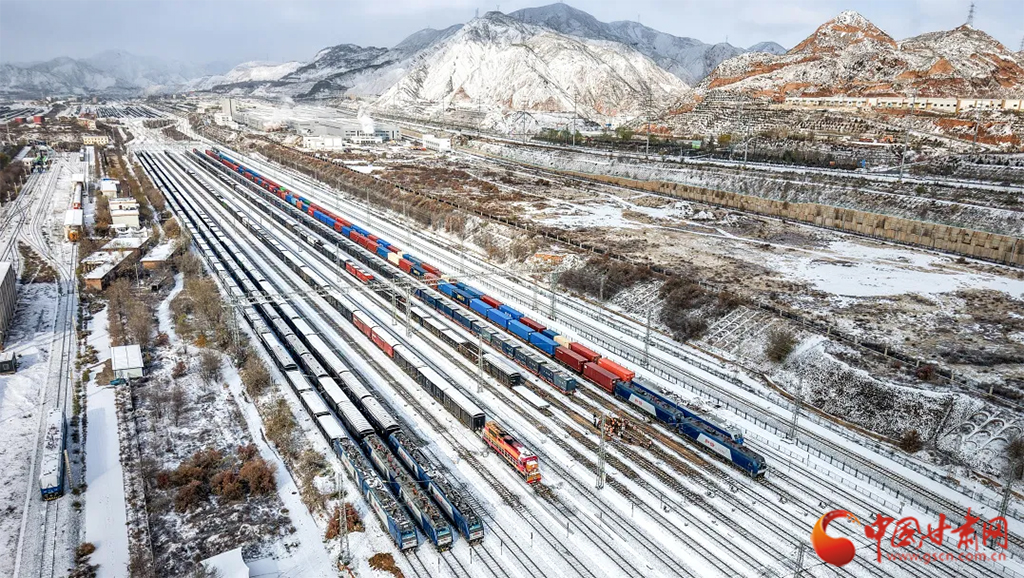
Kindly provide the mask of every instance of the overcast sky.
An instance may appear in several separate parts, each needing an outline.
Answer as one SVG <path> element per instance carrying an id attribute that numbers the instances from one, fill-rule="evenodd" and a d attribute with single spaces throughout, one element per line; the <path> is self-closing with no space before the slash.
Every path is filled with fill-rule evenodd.
<path id="1" fill-rule="evenodd" d="M 224 61 L 233 64 L 248 60 L 309 60 L 320 48 L 343 43 L 392 47 L 409 34 L 425 27 L 441 28 L 471 19 L 478 8 L 481 13 L 499 8 L 504 12 L 552 3 L 543 0 L 488 2 L 473 0 L 0 0 L 0 62 L 40 61 L 58 56 L 85 57 L 110 49 L 197 63 Z M 791 48 L 825 21 L 846 9 L 856 10 L 897 39 L 958 26 L 966 21 L 970 0 L 629 0 L 574 0 L 568 3 L 604 21 L 637 20 L 658 30 L 711 43 L 725 41 L 744 47 L 769 39 Z M 1023 0 L 978 0 L 975 26 L 991 34 L 1015 51 L 1024 36 Z"/>

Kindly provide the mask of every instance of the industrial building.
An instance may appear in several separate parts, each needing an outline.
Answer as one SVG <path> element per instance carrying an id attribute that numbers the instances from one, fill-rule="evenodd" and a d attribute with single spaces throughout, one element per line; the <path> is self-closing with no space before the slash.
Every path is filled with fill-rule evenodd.
<path id="1" fill-rule="evenodd" d="M 10 325 L 13 321 L 17 301 L 16 286 L 16 277 L 17 273 L 15 268 L 11 262 L 0 262 L 0 345 L 6 342 Z"/>
<path id="2" fill-rule="evenodd" d="M 110 140 L 107 135 L 82 135 L 82 143 L 85 145 L 99 145 L 101 146 L 109 144 Z"/>
<path id="3" fill-rule="evenodd" d="M 398 140 L 401 136 L 400 130 L 397 126 L 377 124 L 367 119 L 333 119 L 331 120 L 319 120 L 297 121 L 291 126 L 298 134 L 304 137 L 338 137 L 356 144 L 367 143 L 378 143 L 387 141 Z"/>
<path id="4" fill-rule="evenodd" d="M 451 144 L 450 140 L 436 137 L 430 134 L 424 134 L 422 138 L 422 142 L 425 149 L 440 152 L 446 152 L 451 150 Z"/>
<path id="5" fill-rule="evenodd" d="M 144 363 L 140 345 L 126 345 L 126 346 L 111 347 L 111 360 L 114 379 L 122 379 L 126 380 L 140 378 L 144 376 Z"/>
<path id="6" fill-rule="evenodd" d="M 119 195 L 119 181 L 113 179 L 105 178 L 100 181 L 100 190 L 103 195 L 109 198 L 117 198 Z"/>
<path id="7" fill-rule="evenodd" d="M 15 373 L 17 370 L 17 355 L 12 351 L 8 351 L 0 353 L 0 374 L 6 374 Z"/>
<path id="8" fill-rule="evenodd" d="M 925 110 L 935 112 L 957 113 L 969 110 L 998 110 L 1017 111 L 1024 110 L 1024 99 L 997 99 L 912 97 L 862 97 L 841 95 L 824 97 L 787 97 L 784 103 L 795 106 L 832 109 L 859 109 L 864 108 Z"/>

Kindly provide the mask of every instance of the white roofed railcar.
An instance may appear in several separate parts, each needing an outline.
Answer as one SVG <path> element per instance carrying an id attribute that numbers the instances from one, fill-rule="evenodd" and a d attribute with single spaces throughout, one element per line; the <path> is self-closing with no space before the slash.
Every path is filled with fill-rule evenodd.
<path id="1" fill-rule="evenodd" d="M 66 435 L 66 428 L 65 415 L 61 409 L 55 408 L 48 413 L 41 464 L 39 481 L 41 496 L 44 500 L 53 500 L 63 495 L 64 488 L 65 466 L 64 454 Z"/>

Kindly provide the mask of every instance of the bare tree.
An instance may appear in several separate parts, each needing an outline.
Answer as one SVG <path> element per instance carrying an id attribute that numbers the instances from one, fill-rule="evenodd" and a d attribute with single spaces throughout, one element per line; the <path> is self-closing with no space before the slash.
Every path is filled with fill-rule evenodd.
<path id="1" fill-rule="evenodd" d="M 129 307 L 127 323 L 127 331 L 129 336 L 134 342 L 144 348 L 149 346 L 153 326 L 152 317 L 148 308 L 141 301 L 133 301 Z"/>
<path id="2" fill-rule="evenodd" d="M 181 385 L 176 383 L 170 392 L 169 403 L 174 421 L 174 425 L 178 427 L 181 414 L 183 412 L 186 401 L 186 397 L 184 389 Z"/>
<path id="3" fill-rule="evenodd" d="M 200 360 L 200 376 L 207 384 L 212 383 L 220 379 L 221 375 L 221 356 L 212 351 L 204 351 Z"/>

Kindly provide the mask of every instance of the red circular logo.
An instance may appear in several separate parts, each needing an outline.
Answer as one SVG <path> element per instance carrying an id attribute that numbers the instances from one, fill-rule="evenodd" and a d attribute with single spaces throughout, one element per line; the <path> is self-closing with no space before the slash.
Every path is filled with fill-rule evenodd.
<path id="1" fill-rule="evenodd" d="M 827 534 L 826 530 L 829 523 L 838 518 L 846 518 L 856 523 L 860 523 L 856 517 L 844 510 L 835 510 L 825 514 L 818 520 L 813 529 L 810 537 L 812 546 L 819 557 L 825 562 L 837 566 L 843 566 L 851 561 L 855 554 L 855 546 L 851 539 L 843 537 L 832 537 Z"/>

